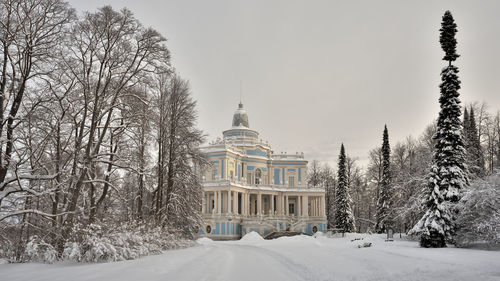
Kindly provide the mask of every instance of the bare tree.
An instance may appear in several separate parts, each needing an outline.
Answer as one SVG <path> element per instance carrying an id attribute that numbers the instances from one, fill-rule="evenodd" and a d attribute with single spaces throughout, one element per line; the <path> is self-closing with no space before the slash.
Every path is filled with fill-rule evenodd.
<path id="1" fill-rule="evenodd" d="M 201 205 L 201 187 L 192 168 L 193 163 L 202 161 L 198 148 L 203 140 L 202 132 L 195 127 L 197 118 L 195 107 L 196 102 L 192 99 L 188 83 L 174 74 L 173 76 L 160 75 L 158 81 L 158 92 L 156 102 L 158 113 L 157 121 L 158 167 L 158 185 L 155 191 L 155 209 L 156 219 L 164 225 L 173 226 L 184 230 L 186 234 L 192 234 L 194 229 L 198 227 L 201 221 L 200 209 Z"/>
<path id="2" fill-rule="evenodd" d="M 0 55 L 0 207 L 4 198 L 14 193 L 31 192 L 20 185 L 11 184 L 20 180 L 30 180 L 38 178 L 26 165 L 25 170 L 21 170 L 22 155 L 14 157 L 17 149 L 18 140 L 15 129 L 26 120 L 20 113 L 28 115 L 37 109 L 38 103 L 36 96 L 37 82 L 42 80 L 53 71 L 54 66 L 48 62 L 53 59 L 62 37 L 66 34 L 65 30 L 68 24 L 74 17 L 73 11 L 66 3 L 59 0 L 36 1 L 32 0 L 5 0 L 0 2 L 0 44 L 1 48 Z M 22 107 L 26 98 L 33 98 L 26 109 Z M 10 174 L 14 177 L 6 177 Z"/>
<path id="3" fill-rule="evenodd" d="M 116 152 L 119 134 L 124 130 L 115 130 L 123 126 L 123 119 L 120 112 L 124 96 L 131 93 L 131 89 L 137 85 L 148 75 L 159 68 L 163 69 L 169 66 L 169 50 L 164 46 L 165 39 L 154 30 L 143 28 L 127 9 L 117 12 L 107 5 L 94 13 L 87 13 L 81 21 L 74 26 L 68 45 L 70 55 L 66 60 L 67 69 L 77 82 L 77 90 L 81 98 L 80 103 L 81 109 L 75 118 L 77 130 L 75 136 L 75 155 L 72 168 L 68 203 L 66 209 L 68 213 L 66 223 L 67 232 L 72 225 L 78 201 L 83 187 L 87 188 L 89 199 L 89 220 L 93 222 L 97 209 L 105 198 L 109 187 L 114 186 L 109 181 L 111 169 L 116 161 Z M 109 147 L 109 151 L 103 153 L 102 146 Z"/>
<path id="4" fill-rule="evenodd" d="M 319 163 L 317 160 L 313 160 L 309 166 L 308 171 L 308 177 L 307 181 L 308 185 L 312 187 L 316 187 L 320 185 L 322 180 L 321 177 L 321 168 Z"/>

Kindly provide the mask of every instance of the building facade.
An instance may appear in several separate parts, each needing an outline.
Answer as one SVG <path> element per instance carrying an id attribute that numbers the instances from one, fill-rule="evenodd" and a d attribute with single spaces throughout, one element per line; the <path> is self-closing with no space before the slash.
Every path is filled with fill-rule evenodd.
<path id="1" fill-rule="evenodd" d="M 196 163 L 195 172 L 199 177 L 203 188 L 202 197 L 202 214 L 204 221 L 204 225 L 200 230 L 200 235 L 220 240 L 227 239 L 239 239 L 248 232 L 255 231 L 262 235 L 266 235 L 272 232 L 288 230 L 311 234 L 317 231 L 326 231 L 325 202 L 325 191 L 320 189 L 307 188 L 307 161 L 302 153 L 290 154 L 274 154 L 269 144 L 261 140 L 257 131 L 250 129 L 247 114 L 241 102 L 238 108 L 234 114 L 231 129 L 223 131 L 223 138 L 200 148 L 205 158 L 204 163 Z"/>

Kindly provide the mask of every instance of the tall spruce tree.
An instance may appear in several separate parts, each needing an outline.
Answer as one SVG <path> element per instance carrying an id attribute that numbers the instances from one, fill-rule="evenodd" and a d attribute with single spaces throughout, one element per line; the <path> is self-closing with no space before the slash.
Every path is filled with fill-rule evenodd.
<path id="1" fill-rule="evenodd" d="M 468 117 L 467 124 L 464 128 L 465 143 L 467 154 L 467 162 L 469 169 L 470 174 L 474 177 L 483 177 L 485 174 L 485 162 L 480 142 L 477 126 L 476 124 L 474 110 L 472 106 L 470 108 L 470 114 Z"/>
<path id="2" fill-rule="evenodd" d="M 336 210 L 335 217 L 336 227 L 343 230 L 345 232 L 353 232 L 355 229 L 355 222 L 351 207 L 351 199 L 349 193 L 349 189 L 347 169 L 347 161 L 344 146 L 342 143 L 339 157 L 338 168 L 338 184 L 336 192 Z"/>
<path id="3" fill-rule="evenodd" d="M 392 197 L 393 195 L 391 183 L 390 164 L 390 147 L 387 127 L 385 124 L 383 133 L 382 156 L 382 174 L 380 188 L 380 195 L 378 199 L 377 205 L 376 222 L 376 231 L 380 233 L 384 233 L 388 228 L 392 227 L 393 221 L 391 211 L 392 203 Z"/>
<path id="4" fill-rule="evenodd" d="M 468 134 L 470 126 L 470 120 L 468 112 L 467 107 L 464 108 L 463 125 L 463 133 L 465 145 L 467 146 Z"/>
<path id="5" fill-rule="evenodd" d="M 441 109 L 439 114 L 436 133 L 433 137 L 436 141 L 433 156 L 433 161 L 428 178 L 428 196 L 426 202 L 427 210 L 423 217 L 414 227 L 411 232 L 421 234 L 420 243 L 421 247 L 445 247 L 447 239 L 451 238 L 454 233 L 455 204 L 460 198 L 460 191 L 468 182 L 465 160 L 465 151 L 460 118 L 461 112 L 459 96 L 460 82 L 458 78 L 458 68 L 452 64 L 459 56 L 456 52 L 456 41 L 455 36 L 457 29 L 451 13 L 447 10 L 442 19 L 442 27 L 440 31 L 440 40 L 441 46 L 445 53 L 443 60 L 448 61 L 448 66 L 442 69 L 440 89 L 441 95 L 439 99 Z"/>

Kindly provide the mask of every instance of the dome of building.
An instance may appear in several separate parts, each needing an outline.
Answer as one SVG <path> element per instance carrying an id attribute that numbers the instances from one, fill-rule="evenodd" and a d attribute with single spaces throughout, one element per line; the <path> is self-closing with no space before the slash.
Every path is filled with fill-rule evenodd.
<path id="1" fill-rule="evenodd" d="M 244 108 L 243 109 L 243 105 L 240 101 L 238 108 L 235 112 L 233 116 L 232 127 L 244 127 L 249 128 L 248 116 Z"/>

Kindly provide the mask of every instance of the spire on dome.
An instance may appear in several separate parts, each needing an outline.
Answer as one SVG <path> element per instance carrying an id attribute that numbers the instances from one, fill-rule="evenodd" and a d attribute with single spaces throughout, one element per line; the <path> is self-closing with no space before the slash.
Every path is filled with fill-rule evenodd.
<path id="1" fill-rule="evenodd" d="M 246 112 L 240 100 L 238 107 L 233 116 L 232 127 L 244 127 L 249 128 L 249 126 L 248 117 Z"/>

